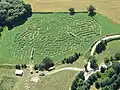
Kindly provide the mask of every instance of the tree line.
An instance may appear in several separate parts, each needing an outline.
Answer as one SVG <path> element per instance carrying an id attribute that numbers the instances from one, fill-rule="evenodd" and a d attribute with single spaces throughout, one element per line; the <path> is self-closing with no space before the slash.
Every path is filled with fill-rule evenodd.
<path id="1" fill-rule="evenodd" d="M 67 58 L 64 58 L 64 60 L 62 60 L 63 65 L 64 63 L 71 64 L 77 60 L 78 60 L 78 58 L 82 55 L 79 53 L 75 53 L 75 54 Z"/>
<path id="2" fill-rule="evenodd" d="M 101 65 L 100 72 L 97 72 L 93 74 L 85 81 L 84 73 L 85 72 L 81 71 L 80 72 L 75 78 L 75 79 L 72 84 L 71 89 L 72 90 L 90 90 L 91 86 L 94 85 L 96 89 L 107 90 L 118 90 L 120 87 L 120 61 L 119 63 L 120 59 L 120 52 L 118 52 L 114 55 L 109 57 L 110 58 L 106 57 L 104 59 L 104 63 L 107 64 L 110 62 L 112 63 L 112 65 L 107 67 L 108 68 L 106 68 L 102 66 Z M 93 66 L 90 66 L 94 68 L 92 69 L 96 69 L 98 66 L 96 65 L 96 61 L 97 61 L 95 57 L 93 56 L 94 57 L 90 57 L 89 60 L 92 61 L 93 64 L 90 64 Z M 87 66 L 86 64 L 85 67 Z"/>
<path id="3" fill-rule="evenodd" d="M 21 24 L 26 20 L 28 20 L 26 19 L 32 15 L 32 10 L 31 5 L 27 4 L 26 4 L 21 0 L 0 0 L 0 32 L 4 31 L 3 30 L 2 28 L 5 26 L 9 27 L 7 28 L 10 29 L 20 24 Z"/>
<path id="4" fill-rule="evenodd" d="M 87 9 L 88 15 L 92 17 L 93 16 L 96 14 L 95 10 L 97 9 L 92 5 L 90 5 Z M 76 13 L 74 8 L 69 8 L 69 13 L 70 15 L 74 15 Z"/>

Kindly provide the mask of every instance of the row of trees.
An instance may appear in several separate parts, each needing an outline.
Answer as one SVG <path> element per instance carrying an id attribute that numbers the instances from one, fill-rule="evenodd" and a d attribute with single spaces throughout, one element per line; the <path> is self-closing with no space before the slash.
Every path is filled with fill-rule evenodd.
<path id="1" fill-rule="evenodd" d="M 41 63 L 39 64 L 35 64 L 34 69 L 37 70 L 41 70 L 41 71 L 45 70 L 49 70 L 49 68 L 54 66 L 54 63 L 52 59 L 48 57 L 45 57 Z"/>
<path id="2" fill-rule="evenodd" d="M 3 30 L 1 28 L 5 26 L 8 26 L 9 29 L 13 28 L 13 27 L 23 23 L 23 22 L 27 20 L 27 18 L 31 16 L 32 14 L 32 9 L 30 5 L 29 4 L 25 4 L 22 0 L 0 0 L 0 32 Z"/>
<path id="3" fill-rule="evenodd" d="M 27 67 L 27 65 L 26 64 L 22 64 L 22 65 L 17 64 L 16 66 L 15 64 L 15 68 L 20 70 L 22 67 L 22 69 L 26 69 Z"/>
<path id="4" fill-rule="evenodd" d="M 63 65 L 65 63 L 69 64 L 70 63 L 71 64 L 77 60 L 80 56 L 82 54 L 78 53 L 75 53 L 74 55 L 64 59 L 65 60 L 62 60 Z"/>
<path id="5" fill-rule="evenodd" d="M 106 64 L 110 62 L 117 61 L 119 61 L 120 59 L 120 52 L 117 52 L 114 56 L 106 57 L 104 59 L 104 63 Z"/>
<path id="6" fill-rule="evenodd" d="M 120 63 L 119 62 L 115 62 L 112 66 L 112 67 L 108 69 L 105 73 L 106 74 L 103 74 L 104 77 L 100 80 L 96 82 L 95 81 L 95 86 L 97 89 L 101 88 L 101 90 L 118 90 L 120 85 Z"/>
<path id="7" fill-rule="evenodd" d="M 84 76 L 84 72 L 81 71 L 76 77 L 72 84 L 71 89 L 72 90 L 90 90 L 91 85 L 95 85 L 96 89 L 100 89 L 101 87 L 101 90 L 118 90 L 120 85 L 120 61 L 119 63 L 120 58 L 120 54 L 119 52 L 117 53 L 113 56 L 112 56 L 109 58 L 105 58 L 104 60 L 105 64 L 110 62 L 110 61 L 112 62 L 112 66 L 110 66 L 106 68 L 102 66 L 101 65 L 100 72 L 97 72 L 93 74 L 85 81 L 84 78 L 85 80 Z M 95 69 L 94 70 L 98 68 L 98 66 L 96 62 L 98 60 L 93 56 L 89 58 L 89 59 L 91 63 L 91 68 Z M 87 65 L 84 66 L 87 67 Z"/>
<path id="8" fill-rule="evenodd" d="M 92 16 L 93 16 L 97 13 L 95 12 L 96 8 L 92 5 L 90 5 L 87 9 L 87 10 L 89 14 L 87 15 Z M 70 8 L 69 10 L 69 14 L 72 15 L 76 14 L 75 13 L 75 9 L 74 8 Z"/>
<path id="9" fill-rule="evenodd" d="M 75 79 L 72 84 L 71 89 L 72 90 L 89 90 L 90 89 L 90 85 L 88 83 L 84 82 L 85 78 L 84 76 L 84 72 L 82 71 L 78 72 L 80 73 L 75 77 Z"/>

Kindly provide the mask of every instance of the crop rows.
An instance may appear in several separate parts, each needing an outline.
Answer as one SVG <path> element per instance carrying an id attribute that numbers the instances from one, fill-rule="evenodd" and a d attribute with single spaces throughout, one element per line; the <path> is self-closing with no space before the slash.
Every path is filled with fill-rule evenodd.
<path id="1" fill-rule="evenodd" d="M 55 18 L 47 17 L 41 17 L 40 19 L 36 18 L 26 27 L 24 32 L 16 35 L 14 42 L 14 48 L 13 52 L 11 56 L 13 56 L 10 58 L 22 59 L 26 59 L 30 58 L 30 55 L 32 48 L 35 48 L 35 52 L 34 55 L 44 56 L 47 55 L 52 56 L 56 55 L 60 55 L 71 51 L 72 49 L 76 49 L 76 50 L 84 45 L 85 42 L 89 42 L 90 39 L 93 39 L 91 38 L 100 34 L 100 30 L 101 28 L 99 24 L 95 21 L 92 19 L 85 19 L 81 21 L 80 20 L 76 18 L 72 18 L 68 17 L 69 18 L 63 17 L 53 17 Z"/>

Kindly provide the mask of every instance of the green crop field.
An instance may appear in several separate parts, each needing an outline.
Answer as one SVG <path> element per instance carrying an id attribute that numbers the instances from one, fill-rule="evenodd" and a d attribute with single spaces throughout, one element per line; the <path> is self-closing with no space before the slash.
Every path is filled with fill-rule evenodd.
<path id="1" fill-rule="evenodd" d="M 55 61 L 59 61 L 65 58 L 66 57 L 70 56 L 76 52 L 80 52 L 85 53 L 85 51 L 87 51 L 94 41 L 99 39 L 100 37 L 111 34 L 116 34 L 120 33 L 120 25 L 114 24 L 106 17 L 100 14 L 98 14 L 94 17 L 89 17 L 87 13 L 77 13 L 73 16 L 68 15 L 70 14 L 60 13 L 54 13 L 50 14 L 33 14 L 33 16 L 27 21 L 22 25 L 17 27 L 12 30 L 8 31 L 6 27 L 0 39 L 0 63 L 29 63 L 31 55 L 34 49 L 33 59 L 34 63 L 39 62 L 46 56 L 52 57 L 51 58 Z"/>

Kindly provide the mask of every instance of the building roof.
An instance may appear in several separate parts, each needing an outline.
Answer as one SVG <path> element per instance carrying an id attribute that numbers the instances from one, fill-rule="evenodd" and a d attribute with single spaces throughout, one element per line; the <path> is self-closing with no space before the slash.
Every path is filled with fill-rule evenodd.
<path id="1" fill-rule="evenodd" d="M 23 73 L 23 70 L 18 70 L 18 68 L 15 72 L 15 74 L 20 75 L 24 74 Z"/>

